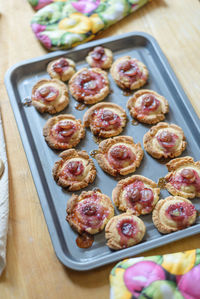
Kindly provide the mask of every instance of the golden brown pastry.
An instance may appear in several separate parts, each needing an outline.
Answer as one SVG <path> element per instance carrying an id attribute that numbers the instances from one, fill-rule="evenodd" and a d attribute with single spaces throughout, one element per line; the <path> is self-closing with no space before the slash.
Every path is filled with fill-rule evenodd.
<path id="1" fill-rule="evenodd" d="M 125 57 L 118 58 L 112 65 L 111 70 L 111 74 L 113 78 L 117 85 L 123 89 L 135 90 L 141 87 L 147 82 L 148 76 L 148 71 L 145 65 L 140 61 L 135 58 L 133 58 L 129 56 L 123 56 Z"/>
<path id="2" fill-rule="evenodd" d="M 57 161 L 54 165 L 52 173 L 55 180 L 57 184 L 64 188 L 68 188 L 69 191 L 74 191 L 79 190 L 89 185 L 88 184 L 93 182 L 96 176 L 96 169 L 92 159 L 90 159 L 86 151 L 77 151 L 74 149 L 69 149 L 64 151 L 60 154 L 61 160 Z"/>
<path id="3" fill-rule="evenodd" d="M 51 118 L 47 121 L 43 129 L 43 134 L 47 143 L 51 148 L 56 149 L 65 150 L 76 146 L 85 135 L 85 130 L 81 122 L 81 120 L 77 120 L 73 115 L 69 114 L 62 114 L 64 115 L 59 115 Z"/>
<path id="4" fill-rule="evenodd" d="M 86 232 L 90 234 L 95 234 L 103 230 L 106 224 L 110 218 L 114 216 L 114 209 L 111 201 L 108 196 L 97 191 L 83 191 L 79 196 L 74 194 L 67 203 L 67 218 L 66 218 L 69 223 L 74 229 L 80 233 Z"/>
<path id="5" fill-rule="evenodd" d="M 152 156 L 155 158 L 159 159 L 163 157 L 166 158 L 173 158 L 179 156 L 184 151 L 186 147 L 187 142 L 186 144 L 184 133 L 182 129 L 178 126 L 174 124 L 170 124 L 162 122 L 161 122 L 151 128 L 144 136 L 143 141 L 145 150 Z"/>
<path id="6" fill-rule="evenodd" d="M 112 196 L 114 203 L 118 208 L 118 209 L 122 211 L 126 211 L 131 210 L 134 215 L 138 216 L 151 213 L 153 209 L 159 198 L 160 190 L 155 182 L 143 176 L 139 175 L 133 175 L 133 176 L 120 180 L 115 188 L 113 189 Z"/>
<path id="7" fill-rule="evenodd" d="M 68 91 L 67 87 L 64 83 L 59 80 L 55 79 L 47 80 L 49 79 L 43 79 L 39 81 L 33 86 L 32 92 L 32 96 L 31 97 L 33 106 L 40 112 L 42 113 L 47 112 L 51 114 L 54 114 L 61 111 L 66 107 L 68 106 L 69 102 Z"/>
<path id="8" fill-rule="evenodd" d="M 115 176 L 118 174 L 122 175 L 126 175 L 130 173 L 133 173 L 140 164 L 142 160 L 143 156 L 143 151 L 140 143 L 136 144 L 133 142 L 133 138 L 129 136 L 117 136 L 119 137 L 110 138 L 101 142 L 99 145 L 99 149 L 97 154 L 95 156 L 101 168 L 106 172 L 113 176 Z"/>
<path id="9" fill-rule="evenodd" d="M 83 102 L 86 104 L 93 104 L 103 100 L 109 93 L 110 91 L 109 85 L 109 81 L 107 75 L 107 73 L 99 68 L 90 68 L 92 69 L 83 68 L 73 75 L 69 82 L 69 89 L 73 97 L 78 101 Z"/>
<path id="10" fill-rule="evenodd" d="M 105 228 L 105 236 L 107 240 L 107 246 L 112 249 L 117 250 L 133 246 L 134 245 L 140 243 L 143 238 L 145 234 L 146 228 L 143 221 L 139 218 L 131 213 L 132 212 L 127 212 L 114 217 L 110 219 Z"/>
<path id="11" fill-rule="evenodd" d="M 127 107 L 130 111 L 131 116 L 139 121 L 143 123 L 151 124 L 155 124 L 165 119 L 165 114 L 169 111 L 169 107 L 168 102 L 164 97 L 160 95 L 156 92 L 151 90 L 147 90 L 143 89 L 138 91 L 134 93 L 132 97 L 130 97 L 127 103 Z"/>
<path id="12" fill-rule="evenodd" d="M 195 221 L 197 216 L 197 212 L 194 205 L 187 199 L 177 196 L 170 196 L 164 199 L 160 200 L 159 200 L 154 209 L 152 215 L 153 222 L 159 232 L 165 234 L 177 231 L 185 228 L 192 225 Z"/>
<path id="13" fill-rule="evenodd" d="M 93 50 L 89 52 L 87 57 L 86 58 L 87 63 L 91 66 L 89 67 L 95 67 L 103 69 L 109 69 L 112 63 L 113 56 L 112 55 L 112 51 L 108 49 L 101 46 L 98 46 L 93 49 Z"/>
<path id="14" fill-rule="evenodd" d="M 165 178 L 166 184 L 165 186 L 168 191 L 173 195 L 177 195 L 181 196 L 185 198 L 189 198 L 200 197 L 200 161 L 194 162 L 194 158 L 187 156 L 186 157 L 178 158 L 172 160 L 168 163 L 166 165 L 168 169 L 169 173 L 167 174 Z"/>
<path id="15" fill-rule="evenodd" d="M 102 102 L 95 105 L 88 109 L 86 113 L 84 114 L 83 121 L 85 127 L 90 127 L 91 130 L 94 135 L 105 138 L 112 137 L 120 134 L 125 126 L 126 124 L 126 113 L 123 109 L 123 108 L 118 105 L 113 103 Z"/>
<path id="16" fill-rule="evenodd" d="M 50 62 L 47 67 L 47 71 L 49 74 L 51 78 L 60 80 L 64 81 L 68 81 L 72 76 L 75 72 L 75 65 L 74 61 L 68 58 L 62 57 L 60 58 L 59 58 Z"/>

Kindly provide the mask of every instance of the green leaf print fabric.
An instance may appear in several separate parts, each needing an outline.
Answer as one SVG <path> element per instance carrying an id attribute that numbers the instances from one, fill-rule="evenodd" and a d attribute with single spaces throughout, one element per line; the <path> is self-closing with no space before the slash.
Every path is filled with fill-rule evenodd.
<path id="1" fill-rule="evenodd" d="M 112 25 L 139 8 L 150 0 L 69 0 L 65 1 L 45 0 L 29 0 L 32 6 L 37 10 L 31 22 L 31 27 L 37 38 L 48 50 L 68 49 L 77 45 L 91 40 L 101 31 Z"/>

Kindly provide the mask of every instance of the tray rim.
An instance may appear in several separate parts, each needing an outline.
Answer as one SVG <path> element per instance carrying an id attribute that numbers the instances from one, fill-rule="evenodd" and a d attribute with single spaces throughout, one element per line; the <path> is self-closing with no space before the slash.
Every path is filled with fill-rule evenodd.
<path id="1" fill-rule="evenodd" d="M 65 255 L 58 237 L 58 232 L 56 228 L 49 208 L 45 208 L 49 206 L 45 193 L 43 184 L 41 183 L 39 170 L 37 169 L 34 155 L 26 133 L 19 108 L 14 92 L 14 87 L 12 84 L 12 76 L 18 68 L 34 63 L 60 56 L 61 55 L 66 55 L 72 52 L 89 48 L 97 45 L 122 39 L 134 37 L 138 36 L 143 37 L 152 45 L 156 54 L 165 68 L 168 76 L 174 85 L 182 100 L 182 103 L 192 122 L 193 127 L 195 127 L 199 135 L 200 133 L 200 120 L 198 116 L 177 78 L 167 59 L 155 38 L 151 35 L 144 32 L 136 31 L 96 40 L 66 51 L 57 51 L 19 62 L 9 68 L 5 75 L 5 84 L 13 112 L 29 166 L 44 216 L 54 250 L 57 257 L 64 265 L 74 270 L 82 271 L 89 270 L 114 262 L 117 262 L 122 259 L 162 246 L 177 240 L 200 233 L 200 223 L 178 232 L 173 233 L 148 241 L 148 244 L 141 250 L 141 246 L 143 247 L 144 243 L 143 242 L 137 245 L 137 250 L 134 246 L 123 250 L 123 255 L 121 250 L 114 252 L 110 255 L 103 256 L 94 261 L 96 265 L 92 259 L 86 263 L 74 261 Z M 48 220 L 52 218 L 52 222 Z M 176 236 L 174 241 L 175 234 Z"/>

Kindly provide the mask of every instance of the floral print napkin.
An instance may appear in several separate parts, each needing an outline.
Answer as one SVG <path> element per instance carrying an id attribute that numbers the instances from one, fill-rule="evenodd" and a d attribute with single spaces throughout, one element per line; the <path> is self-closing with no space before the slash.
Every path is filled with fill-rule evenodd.
<path id="1" fill-rule="evenodd" d="M 31 27 L 39 41 L 49 50 L 67 49 L 88 41 L 93 39 L 96 35 L 96 34 L 112 25 L 139 8 L 150 0 L 69 0 L 65 1 L 49 0 L 28 0 L 37 11 L 31 22 Z"/>
<path id="2" fill-rule="evenodd" d="M 109 299 L 189 299 L 200 299 L 200 249 L 196 249 L 178 253 L 145 257 L 132 258 L 119 262 L 112 270 L 110 276 L 111 294 Z"/>

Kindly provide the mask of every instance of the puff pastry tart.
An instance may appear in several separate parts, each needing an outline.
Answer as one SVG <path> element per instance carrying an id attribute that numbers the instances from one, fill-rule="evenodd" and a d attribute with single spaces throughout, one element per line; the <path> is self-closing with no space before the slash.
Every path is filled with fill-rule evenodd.
<path id="1" fill-rule="evenodd" d="M 197 212 L 194 206 L 189 200 L 182 197 L 176 196 L 170 196 L 164 199 L 160 200 L 159 200 L 154 209 L 152 215 L 153 222 L 159 232 L 165 234 L 180 230 L 190 226 L 195 222 L 197 216 Z"/>
<path id="2" fill-rule="evenodd" d="M 107 75 L 107 73 L 99 68 L 90 68 L 92 69 L 83 68 L 73 75 L 69 82 L 69 89 L 73 97 L 78 101 L 83 102 L 86 104 L 93 104 L 103 100 L 109 93 L 110 92 L 109 85 L 109 81 Z"/>
<path id="3" fill-rule="evenodd" d="M 54 60 L 49 63 L 47 67 L 47 72 L 49 73 L 50 77 L 64 81 L 68 81 L 72 76 L 75 72 L 75 65 L 74 61 L 68 58 L 62 57 L 61 58 Z"/>
<path id="4" fill-rule="evenodd" d="M 186 157 L 174 159 L 170 161 L 170 162 L 166 164 L 167 167 L 169 172 L 166 176 L 165 178 L 166 184 L 165 186 L 168 191 L 173 195 L 177 195 L 181 196 L 185 198 L 189 198 L 200 197 L 200 161 L 194 162 L 194 161 L 192 157 L 186 156 Z"/>
<path id="5" fill-rule="evenodd" d="M 39 81 L 33 86 L 32 93 L 32 103 L 38 111 L 42 113 L 47 112 L 51 114 L 54 114 L 61 111 L 66 107 L 68 106 L 69 100 L 68 94 L 68 90 L 65 84 L 59 80 L 55 79 L 50 80 L 46 79 L 43 79 Z"/>
<path id="6" fill-rule="evenodd" d="M 66 218 L 69 223 L 74 229 L 80 233 L 86 232 L 90 234 L 95 234 L 103 230 L 106 224 L 110 218 L 114 216 L 114 209 L 111 201 L 108 196 L 97 191 L 89 191 L 87 192 L 83 191 L 79 196 L 74 194 L 73 194 L 67 204 L 67 218 Z"/>
<path id="7" fill-rule="evenodd" d="M 135 58 L 133 58 L 129 56 L 123 56 L 125 57 L 118 58 L 112 65 L 111 70 L 111 74 L 113 78 L 117 85 L 123 89 L 127 89 L 132 90 L 137 89 L 141 87 L 147 82 L 148 76 L 148 71 L 145 65 L 140 61 Z"/>
<path id="8" fill-rule="evenodd" d="M 143 123 L 151 124 L 155 124 L 164 119 L 165 118 L 165 114 L 169 111 L 169 107 L 168 102 L 165 98 L 154 91 L 150 90 L 140 90 L 136 92 L 135 92 L 133 96 L 129 98 L 128 102 L 127 103 L 127 107 L 130 111 L 131 116 L 139 121 Z"/>
<path id="9" fill-rule="evenodd" d="M 84 114 L 83 121 L 85 127 L 90 127 L 91 130 L 94 135 L 105 138 L 115 136 L 121 133 L 126 124 L 126 112 L 118 105 L 113 103 L 109 103 L 103 102 L 95 105 L 88 109 L 86 113 Z"/>
<path id="10" fill-rule="evenodd" d="M 162 122 L 161 122 L 151 128 L 144 136 L 143 141 L 145 150 L 152 156 L 155 158 L 159 159 L 163 157 L 166 158 L 171 158 L 179 156 L 184 151 L 186 147 L 187 142 L 186 144 L 184 133 L 182 129 L 178 126 L 174 124 L 170 124 Z"/>
<path id="11" fill-rule="evenodd" d="M 85 130 L 81 122 L 81 120 L 77 120 L 73 115 L 69 114 L 62 114 L 64 115 L 59 115 L 51 118 L 47 121 L 43 129 L 43 134 L 47 143 L 51 148 L 56 149 L 65 150 L 76 146 L 85 135 Z"/>
<path id="12" fill-rule="evenodd" d="M 143 238 L 145 234 L 146 230 L 145 226 L 142 220 L 130 212 L 127 212 L 114 217 L 110 219 L 105 228 L 105 236 L 107 240 L 107 246 L 112 249 L 117 250 L 125 248 L 130 247 L 140 242 Z"/>
<path id="13" fill-rule="evenodd" d="M 138 175 L 135 175 L 119 181 L 117 185 L 113 190 L 112 194 L 112 198 L 115 204 L 119 210 L 126 211 L 131 210 L 134 215 L 138 216 L 150 213 L 153 209 L 159 198 L 160 188 L 158 188 L 156 183 L 149 179 L 143 176 Z"/>
<path id="14" fill-rule="evenodd" d="M 101 142 L 99 145 L 99 150 L 95 157 L 97 160 L 101 168 L 106 172 L 113 176 L 115 176 L 118 174 L 122 175 L 126 175 L 130 173 L 133 173 L 140 164 L 143 157 L 143 151 L 140 143 L 136 144 L 133 142 L 133 138 L 129 136 L 117 136 L 119 137 L 110 138 Z"/>
<path id="15" fill-rule="evenodd" d="M 89 67 L 95 67 L 103 69 L 109 69 L 112 63 L 113 56 L 112 55 L 112 51 L 108 49 L 101 46 L 97 46 L 99 47 L 95 47 L 92 51 L 89 52 L 87 57 L 86 58 L 87 63 L 91 66 Z"/>
<path id="16" fill-rule="evenodd" d="M 71 149 L 64 151 L 60 154 L 61 160 L 57 161 L 54 165 L 52 173 L 54 178 L 58 185 L 64 188 L 68 188 L 69 191 L 74 191 L 79 190 L 89 185 L 88 184 L 93 182 L 96 176 L 96 170 L 92 159 L 90 159 L 86 151 L 77 151 L 74 149 Z"/>

